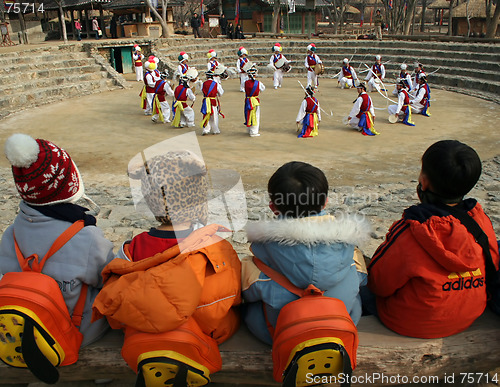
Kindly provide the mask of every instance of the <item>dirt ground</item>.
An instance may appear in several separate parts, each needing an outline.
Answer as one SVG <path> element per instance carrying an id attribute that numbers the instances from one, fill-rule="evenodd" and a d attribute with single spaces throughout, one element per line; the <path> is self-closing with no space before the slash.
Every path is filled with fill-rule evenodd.
<path id="1" fill-rule="evenodd" d="M 201 136 L 200 95 L 194 105 L 197 127 L 177 129 L 169 125 L 155 124 L 141 112 L 139 95 L 142 84 L 134 81 L 131 73 L 126 75 L 133 85 L 131 89 L 119 90 L 76 98 L 15 113 L 0 122 L 0 143 L 13 133 L 22 132 L 52 141 L 67 150 L 80 168 L 85 180 L 91 179 L 108 185 L 127 184 L 126 171 L 129 160 L 141 150 L 166 139 L 195 130 L 203 156 L 209 168 L 234 169 L 240 173 L 245 187 L 265 187 L 269 176 L 283 163 L 293 160 L 309 162 L 324 170 L 331 186 L 409 182 L 418 176 L 420 156 L 429 145 L 440 139 L 457 139 L 475 147 L 482 159 L 488 159 L 500 153 L 500 134 L 494 123 L 499 105 L 476 98 L 432 88 L 431 118 L 414 114 L 415 127 L 388 123 L 387 101 L 377 93 L 370 93 L 376 108 L 375 128 L 382 134 L 374 137 L 364 136 L 342 123 L 342 118 L 348 114 L 357 95 L 356 89 L 344 90 L 338 89 L 336 80 L 320 79 L 320 91 L 317 95 L 323 110 L 319 136 L 311 139 L 297 139 L 295 119 L 304 94 L 296 78 L 285 78 L 281 89 L 273 90 L 271 78 L 261 78 L 267 88 L 261 95 L 261 137 L 250 138 L 243 123 L 243 93 L 239 93 L 239 81 L 234 79 L 222 82 L 225 92 L 222 98 L 222 111 L 227 118 L 220 120 L 221 135 Z M 1 157 L 0 167 L 8 167 L 7 159 Z"/>

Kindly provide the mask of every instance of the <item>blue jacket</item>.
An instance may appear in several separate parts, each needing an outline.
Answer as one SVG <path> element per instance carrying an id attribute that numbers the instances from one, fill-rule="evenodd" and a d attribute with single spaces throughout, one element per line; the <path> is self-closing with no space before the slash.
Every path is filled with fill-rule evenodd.
<path id="1" fill-rule="evenodd" d="M 368 237 L 370 230 L 369 224 L 362 219 L 346 215 L 337 218 L 327 215 L 296 219 L 280 219 L 250 224 L 246 227 L 252 253 L 266 264 L 284 275 L 296 286 L 305 289 L 310 283 L 324 291 L 326 296 L 334 297 L 343 301 L 354 322 L 358 322 L 361 316 L 361 302 L 359 294 L 360 277 L 357 272 L 355 262 L 353 258 L 355 246 Z M 271 343 L 272 339 L 267 329 L 266 320 L 275 327 L 279 312 L 284 305 L 298 298 L 265 275 L 253 264 L 251 256 L 242 261 L 242 284 L 243 296 L 248 305 L 245 319 L 250 330 L 264 342 Z"/>
<path id="2" fill-rule="evenodd" d="M 81 284 L 85 283 L 89 286 L 80 330 L 84 336 L 82 346 L 89 344 L 102 336 L 108 326 L 104 318 L 91 324 L 92 304 L 102 286 L 101 270 L 113 259 L 113 244 L 105 238 L 101 229 L 95 226 L 86 226 L 69 241 L 48 260 L 44 266 L 43 273 L 55 279 L 58 283 L 70 314 L 72 313 L 80 294 Z M 16 256 L 13 237 L 14 231 L 17 242 L 24 257 L 36 254 L 41 258 L 45 255 L 57 237 L 69 227 L 71 223 L 45 216 L 21 200 L 18 213 L 13 224 L 8 227 L 3 234 L 0 244 L 0 274 L 22 271 Z"/>

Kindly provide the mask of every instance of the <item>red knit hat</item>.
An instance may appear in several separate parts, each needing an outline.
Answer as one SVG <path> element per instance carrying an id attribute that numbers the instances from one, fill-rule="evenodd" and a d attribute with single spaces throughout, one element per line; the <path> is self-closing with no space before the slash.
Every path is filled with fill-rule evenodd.
<path id="1" fill-rule="evenodd" d="M 24 134 L 15 134 L 8 138 L 5 144 L 5 154 L 12 166 L 13 175 L 16 187 L 22 199 L 32 205 L 45 205 L 61 203 L 74 203 L 84 195 L 84 188 L 80 173 L 68 153 L 51 142 L 40 139 L 36 139 Z"/>

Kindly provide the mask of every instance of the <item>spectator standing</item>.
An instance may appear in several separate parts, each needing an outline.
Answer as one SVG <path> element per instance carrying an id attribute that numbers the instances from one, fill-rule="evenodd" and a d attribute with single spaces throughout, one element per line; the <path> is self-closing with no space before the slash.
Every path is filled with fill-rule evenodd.
<path id="1" fill-rule="evenodd" d="M 191 20 L 191 25 L 193 32 L 195 38 L 199 38 L 201 37 L 200 33 L 199 28 L 201 24 L 201 21 L 197 13 L 194 13 L 194 14 Z"/>
<path id="2" fill-rule="evenodd" d="M 223 35 L 227 35 L 227 29 L 228 23 L 226 18 L 223 12 L 220 16 L 219 21 L 220 28 L 221 30 L 221 34 Z"/>
<path id="3" fill-rule="evenodd" d="M 378 40 L 382 40 L 382 28 L 383 20 L 380 9 L 376 9 L 376 14 L 374 18 L 374 22 L 376 35 L 376 39 Z"/>
<path id="4" fill-rule="evenodd" d="M 115 16 L 113 16 L 110 22 L 110 33 L 112 38 L 115 39 L 117 38 L 117 21 Z"/>
<path id="5" fill-rule="evenodd" d="M 95 31 L 95 37 L 97 41 L 100 37 L 99 36 L 99 31 L 100 29 L 98 21 L 95 15 L 92 21 L 92 30 Z"/>
<path id="6" fill-rule="evenodd" d="M 77 41 L 81 41 L 81 30 L 82 28 L 79 17 L 78 19 L 75 20 L 75 28 L 77 36 Z"/>

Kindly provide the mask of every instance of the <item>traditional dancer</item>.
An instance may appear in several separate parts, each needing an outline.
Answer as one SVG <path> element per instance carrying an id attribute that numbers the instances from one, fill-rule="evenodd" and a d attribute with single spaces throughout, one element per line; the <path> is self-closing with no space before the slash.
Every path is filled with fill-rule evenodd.
<path id="1" fill-rule="evenodd" d="M 413 84 L 411 77 L 411 76 L 407 71 L 407 65 L 403 63 L 400 67 L 401 70 L 399 76 L 398 81 L 399 83 L 399 80 L 403 82 L 405 86 L 404 86 L 410 94 L 412 92 Z M 399 92 L 397 88 L 397 84 L 396 82 L 396 87 L 393 91 L 392 93 L 393 95 L 397 95 L 400 93 Z"/>
<path id="2" fill-rule="evenodd" d="M 423 74 L 427 79 L 427 76 L 425 72 L 423 64 L 419 62 L 415 62 L 414 64 L 413 83 L 412 87 L 412 91 L 416 93 L 418 89 L 419 85 L 419 78 L 420 74 Z"/>
<path id="3" fill-rule="evenodd" d="M 344 89 L 345 88 L 351 88 L 355 86 L 356 82 L 358 79 L 355 71 L 353 67 L 349 65 L 349 60 L 346 58 L 344 58 L 343 63 L 343 67 L 341 68 L 341 72 L 339 76 L 339 79 L 340 87 Z"/>
<path id="4" fill-rule="evenodd" d="M 300 134 L 299 132 L 298 138 L 305 138 L 317 136 L 318 134 L 319 123 L 321 122 L 321 113 L 320 109 L 319 102 L 314 96 L 314 88 L 311 86 L 307 86 L 304 100 L 302 102 L 296 119 L 296 123 L 303 125 Z"/>
<path id="5" fill-rule="evenodd" d="M 307 46 L 307 55 L 304 64 L 308 72 L 307 75 L 307 86 L 311 86 L 317 89 L 319 84 L 318 81 L 318 77 L 315 71 L 315 67 L 322 62 L 318 55 L 315 54 L 316 50 L 316 47 L 314 43 Z"/>
<path id="6" fill-rule="evenodd" d="M 202 103 L 201 112 L 203 115 L 203 119 L 200 125 L 203 129 L 202 135 L 206 135 L 212 132 L 212 134 L 220 134 L 219 123 L 220 103 L 218 97 L 223 95 L 224 91 L 220 83 L 218 83 L 213 79 L 214 75 L 212 70 L 208 70 L 206 73 L 207 80 L 203 83 L 202 90 L 204 98 Z"/>
<path id="7" fill-rule="evenodd" d="M 275 89 L 282 86 L 283 74 L 283 65 L 290 63 L 282 53 L 281 55 L 282 48 L 280 43 L 276 43 L 272 48 L 273 54 L 270 59 L 270 64 L 274 69 L 273 85 Z"/>
<path id="8" fill-rule="evenodd" d="M 217 59 L 217 54 L 215 50 L 214 49 L 210 49 L 207 54 L 207 56 L 209 60 L 207 64 L 207 70 L 213 72 L 213 80 L 219 84 L 221 84 L 221 79 L 220 75 L 216 75 L 216 70 L 220 64 L 218 60 Z"/>
<path id="9" fill-rule="evenodd" d="M 348 121 L 351 126 L 359 131 L 361 131 L 363 135 L 370 135 L 368 136 L 378 135 L 379 133 L 375 131 L 374 125 L 375 113 L 374 107 L 371 99 L 366 92 L 366 87 L 364 83 L 360 82 L 356 87 L 359 94 L 357 99 L 354 102 L 354 106 L 349 114 Z"/>
<path id="10" fill-rule="evenodd" d="M 420 73 L 418 80 L 419 85 L 416 93 L 416 97 L 410 101 L 411 106 L 413 107 L 415 112 L 423 115 L 429 117 L 430 115 L 429 109 L 430 105 L 430 89 L 427 83 L 427 79 L 425 73 Z"/>
<path id="11" fill-rule="evenodd" d="M 186 74 L 189 68 L 188 62 L 189 58 L 188 54 L 186 52 L 183 51 L 179 54 L 178 58 L 179 62 L 178 69 L 178 74 L 180 80 L 180 77 Z"/>
<path id="12" fill-rule="evenodd" d="M 136 76 L 136 81 L 140 82 L 143 81 L 144 76 L 143 71 L 143 65 L 142 60 L 144 59 L 144 55 L 141 52 L 141 47 L 136 44 L 134 47 L 133 55 L 134 65 Z"/>
<path id="13" fill-rule="evenodd" d="M 168 73 L 165 69 L 160 75 L 161 79 L 156 82 L 155 89 L 155 94 L 153 99 L 153 103 L 152 112 L 153 113 L 152 120 L 155 123 L 159 121 L 165 123 L 170 123 L 170 114 L 171 116 L 170 107 L 168 101 L 166 101 L 166 95 L 170 96 L 174 96 L 174 93 L 168 81 L 166 80 L 168 76 Z"/>
<path id="14" fill-rule="evenodd" d="M 194 103 L 196 98 L 193 92 L 189 86 L 189 78 L 184 75 L 180 77 L 180 84 L 175 88 L 174 93 L 174 101 L 172 106 L 173 118 L 172 125 L 175 127 L 185 127 L 186 125 L 189 127 L 195 127 L 195 116 L 194 111 L 191 106 L 188 106 L 187 101 L 189 99 Z"/>
<path id="15" fill-rule="evenodd" d="M 255 79 L 257 72 L 257 68 L 253 67 L 247 71 L 249 78 L 244 84 L 246 96 L 244 108 L 245 120 L 245 124 L 250 137 L 256 137 L 260 136 L 259 130 L 260 122 L 260 100 L 258 97 L 260 92 L 265 90 L 265 87 L 263 83 Z"/>
<path id="16" fill-rule="evenodd" d="M 248 56 L 247 58 L 248 52 L 242 45 L 239 49 L 237 55 L 238 53 L 239 58 L 236 65 L 238 71 L 240 76 L 240 92 L 244 92 L 245 90 L 245 83 L 249 78 L 248 73 L 244 70 L 244 66 L 249 62 Z"/>
<path id="17" fill-rule="evenodd" d="M 385 70 L 385 66 L 381 62 L 381 56 L 376 54 L 375 58 L 375 62 L 368 73 L 365 79 L 368 83 L 368 92 L 372 92 L 375 90 L 380 91 L 381 86 L 380 82 L 384 80 L 386 74 Z"/>
<path id="18" fill-rule="evenodd" d="M 410 98 L 409 94 L 406 89 L 406 84 L 404 80 L 400 80 L 396 85 L 397 90 L 398 94 L 398 105 L 389 105 L 388 110 L 389 114 L 398 116 L 403 123 L 409 126 L 416 126 L 411 120 L 411 115 Z"/>
<path id="19" fill-rule="evenodd" d="M 140 95 L 141 97 L 141 104 L 145 115 L 151 115 L 152 111 L 152 107 L 153 99 L 155 91 L 156 82 L 161 79 L 159 71 L 157 69 L 157 64 L 158 60 L 154 56 L 150 56 L 144 66 L 146 70 L 146 74 L 144 76 L 144 82 L 145 86 L 143 88 Z"/>

